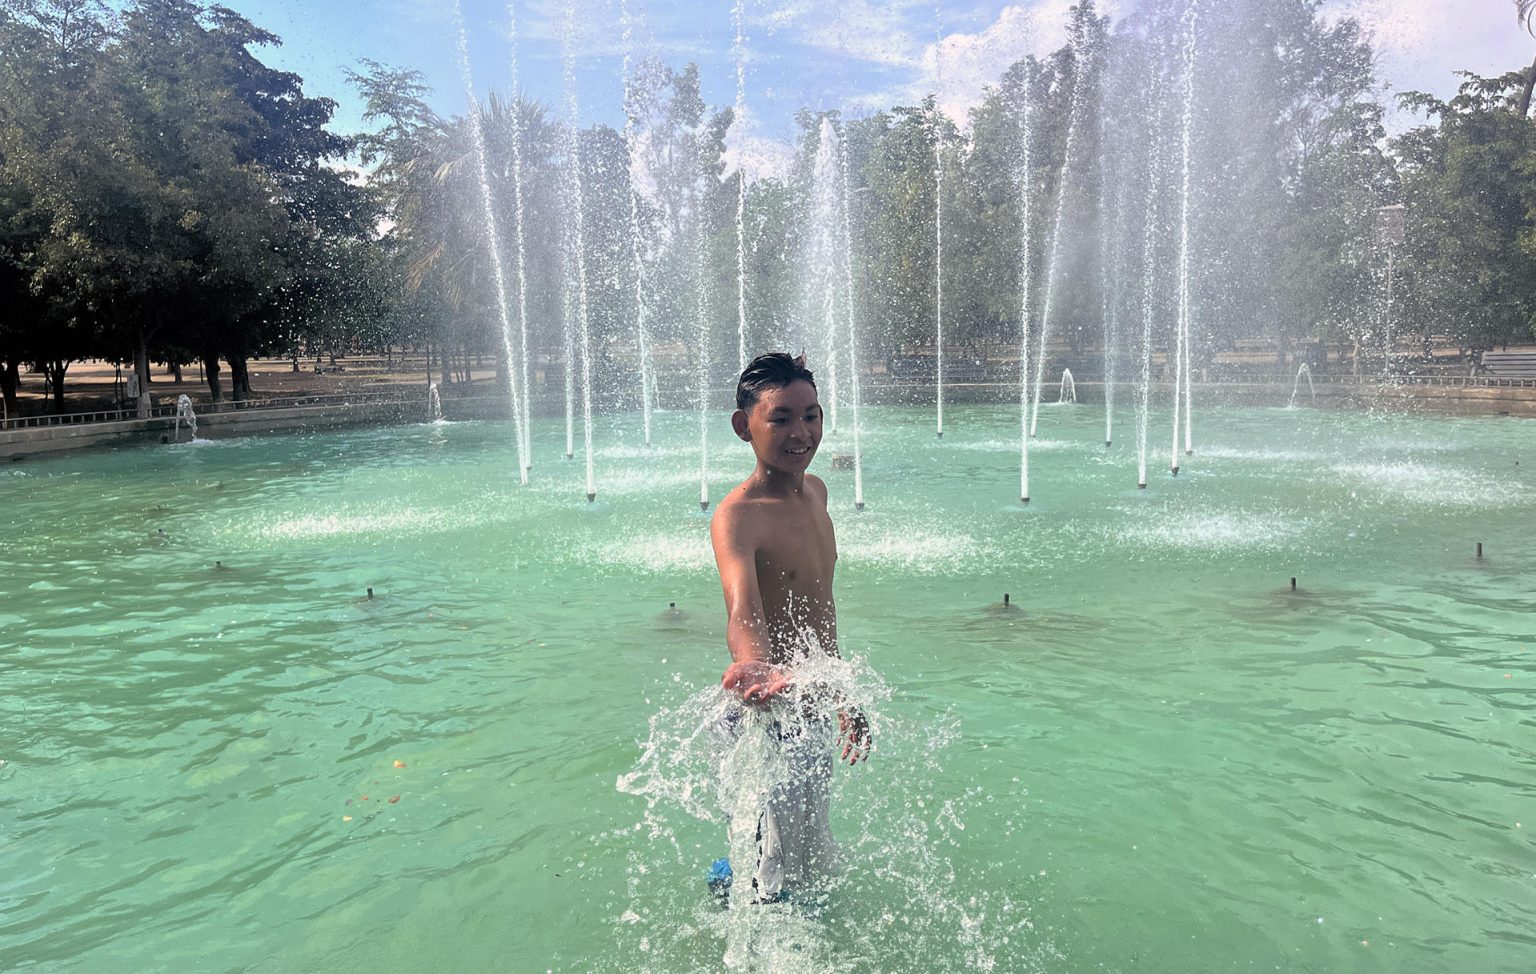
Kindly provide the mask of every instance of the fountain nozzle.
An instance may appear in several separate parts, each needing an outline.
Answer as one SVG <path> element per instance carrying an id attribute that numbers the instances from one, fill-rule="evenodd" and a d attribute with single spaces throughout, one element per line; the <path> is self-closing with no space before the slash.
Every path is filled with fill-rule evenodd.
<path id="1" fill-rule="evenodd" d="M 855 507 L 856 511 L 861 512 L 864 510 L 865 504 L 863 501 L 855 501 Z"/>
<path id="2" fill-rule="evenodd" d="M 1027 495 L 1021 495 L 1021 504 L 1028 504 L 1031 498 Z"/>
<path id="3" fill-rule="evenodd" d="M 1105 443 L 1106 449 L 1112 447 L 1112 440 L 1106 438 Z"/>
<path id="4" fill-rule="evenodd" d="M 1295 592 L 1297 589 L 1297 581 L 1296 577 L 1290 577 L 1290 591 Z"/>
<path id="5" fill-rule="evenodd" d="M 701 500 L 700 505 L 701 511 L 707 511 L 709 506 L 709 501 L 705 500 Z"/>
<path id="6" fill-rule="evenodd" d="M 1186 448 L 1185 453 L 1186 456 L 1193 456 L 1194 452 L 1192 448 Z"/>
<path id="7" fill-rule="evenodd" d="M 589 503 L 595 502 L 595 492 L 588 492 L 586 496 Z"/>
<path id="8" fill-rule="evenodd" d="M 1476 556 L 1479 560 L 1483 558 L 1483 543 L 1479 541 L 1476 545 Z"/>
<path id="9" fill-rule="evenodd" d="M 937 431 L 937 438 L 942 439 L 944 433 L 940 430 L 941 431 Z"/>
<path id="10" fill-rule="evenodd" d="M 371 586 L 366 589 L 367 598 L 371 601 L 374 597 L 374 590 Z"/>
<path id="11" fill-rule="evenodd" d="M 1180 467 L 1174 464 L 1171 468 L 1171 475 L 1175 477 L 1178 475 Z"/>
<path id="12" fill-rule="evenodd" d="M 1147 482 L 1143 480 L 1138 482 L 1137 486 L 1139 490 L 1143 490 L 1147 489 Z"/>
<path id="13" fill-rule="evenodd" d="M 1009 593 L 1004 593 L 1002 603 L 1005 608 L 1010 607 L 1010 597 Z"/>
<path id="14" fill-rule="evenodd" d="M 565 453 L 565 458 L 568 460 L 573 459 L 574 454 L 570 452 Z"/>

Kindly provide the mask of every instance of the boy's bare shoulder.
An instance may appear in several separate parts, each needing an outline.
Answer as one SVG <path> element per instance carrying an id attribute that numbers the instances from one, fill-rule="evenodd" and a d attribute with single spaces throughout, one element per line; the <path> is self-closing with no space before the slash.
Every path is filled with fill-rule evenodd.
<path id="1" fill-rule="evenodd" d="M 807 473 L 805 476 L 805 481 L 811 493 L 825 506 L 829 496 L 827 487 L 824 481 L 819 477 L 813 474 Z"/>
<path id="2" fill-rule="evenodd" d="M 744 488 L 744 483 L 726 494 L 717 505 L 711 521 L 711 533 L 717 538 L 724 536 L 738 536 L 749 531 L 752 527 L 755 520 L 753 513 L 757 504 Z"/>

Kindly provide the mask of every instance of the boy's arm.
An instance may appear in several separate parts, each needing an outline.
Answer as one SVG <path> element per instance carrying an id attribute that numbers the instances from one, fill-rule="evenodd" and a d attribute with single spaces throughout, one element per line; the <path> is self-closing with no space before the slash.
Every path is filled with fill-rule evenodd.
<path id="1" fill-rule="evenodd" d="M 711 524 L 711 535 L 727 609 L 727 643 L 733 662 L 723 676 L 722 684 L 750 702 L 766 701 L 789 686 L 783 669 L 770 663 L 773 654 L 757 579 L 755 549 L 742 508 L 721 506 Z"/>

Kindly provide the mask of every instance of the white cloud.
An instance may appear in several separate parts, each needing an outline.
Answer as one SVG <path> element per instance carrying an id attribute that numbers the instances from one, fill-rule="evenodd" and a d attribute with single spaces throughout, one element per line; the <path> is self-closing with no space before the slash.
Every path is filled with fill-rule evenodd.
<path id="1" fill-rule="evenodd" d="M 749 182 L 767 178 L 783 179 L 789 175 L 794 165 L 795 151 L 791 143 L 762 135 L 760 126 L 749 104 L 734 119 L 724 138 L 725 146 L 722 157 L 725 167 L 723 177 L 730 178 L 738 169 L 745 172 Z"/>
<path id="2" fill-rule="evenodd" d="M 1379 74 L 1390 92 L 1424 90 L 1444 98 L 1454 94 L 1461 79 L 1453 72 L 1466 69 L 1490 77 L 1527 66 L 1536 55 L 1536 40 L 1517 25 L 1514 4 L 1503 0 L 1328 0 L 1324 7 L 1325 17 L 1355 17 L 1370 33 L 1379 58 Z"/>
<path id="3" fill-rule="evenodd" d="M 918 68 L 923 46 L 914 23 L 920 19 L 909 16 L 909 11 L 923 9 L 913 2 L 877 3 L 867 0 L 846 0 L 840 3 L 811 2 L 807 0 L 790 0 L 767 15 L 761 22 L 771 32 L 784 31 L 802 43 L 867 63 L 896 68 Z"/>

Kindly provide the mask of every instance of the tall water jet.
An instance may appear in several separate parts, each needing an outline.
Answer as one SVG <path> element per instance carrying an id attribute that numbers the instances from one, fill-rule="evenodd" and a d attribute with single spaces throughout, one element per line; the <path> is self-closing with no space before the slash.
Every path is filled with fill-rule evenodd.
<path id="1" fill-rule="evenodd" d="M 865 506 L 862 469 L 861 428 L 861 380 L 859 368 L 857 315 L 852 267 L 853 237 L 851 227 L 851 210 L 853 197 L 849 189 L 849 161 L 845 151 L 840 151 L 839 158 L 842 181 L 841 207 L 843 236 L 842 259 L 843 275 L 847 291 L 846 297 L 848 353 L 852 399 L 853 427 L 855 511 L 862 511 Z"/>
<path id="2" fill-rule="evenodd" d="M 575 307 L 581 347 L 581 383 L 586 491 L 589 503 L 595 500 L 596 492 L 592 431 L 590 322 L 586 270 L 584 207 L 579 134 L 580 119 L 579 102 L 575 82 L 575 61 L 574 44 L 576 0 L 566 0 L 562 36 L 563 79 L 568 119 L 568 219 L 571 224 L 569 239 L 573 249 L 575 276 Z M 572 444 L 568 420 L 568 455 Z M 568 356 L 567 375 L 571 371 Z M 570 386 L 568 382 L 568 403 L 570 399 Z"/>
<path id="3" fill-rule="evenodd" d="M 524 136 L 521 106 L 517 22 L 515 4 L 508 2 L 509 29 L 512 139 L 512 177 L 514 197 L 516 260 L 518 284 L 518 321 L 519 325 L 522 408 L 521 432 L 523 447 L 524 481 L 532 464 L 531 441 L 531 414 L 528 330 L 528 292 L 525 225 L 526 211 L 524 194 L 523 143 Z"/>
<path id="4" fill-rule="evenodd" d="M 1192 378 L 1189 360 L 1190 330 L 1190 224 L 1192 139 L 1197 45 L 1196 38 L 1198 0 L 1188 0 L 1185 10 L 1183 101 L 1181 141 L 1180 235 L 1178 257 L 1178 307 L 1174 399 L 1173 404 L 1173 441 L 1171 455 L 1171 471 L 1174 476 L 1178 473 L 1180 382 L 1184 384 L 1184 446 L 1187 456 L 1193 453 L 1192 428 Z"/>
<path id="5" fill-rule="evenodd" d="M 1019 182 L 1020 210 L 1020 262 L 1019 279 L 1020 301 L 1020 348 L 1019 369 L 1021 477 L 1020 486 L 1020 502 L 1026 504 L 1030 501 L 1029 476 L 1029 383 L 1031 311 L 1032 213 L 1033 187 L 1032 144 L 1032 102 L 1026 85 L 1021 116 L 1021 142 Z"/>
<path id="6" fill-rule="evenodd" d="M 625 120 L 623 134 L 630 170 L 628 183 L 629 221 L 632 259 L 635 277 L 635 321 L 636 349 L 639 367 L 643 440 L 648 447 L 652 443 L 653 371 L 649 345 L 645 266 L 645 256 L 642 241 L 636 167 L 644 165 L 638 149 L 636 126 L 636 82 L 632 69 L 633 47 L 633 20 L 627 0 L 620 0 L 623 50 L 624 106 Z"/>
<path id="7" fill-rule="evenodd" d="M 1138 424 L 1138 488 L 1146 489 L 1148 481 L 1148 471 L 1151 377 L 1151 362 L 1157 301 L 1157 252 L 1160 192 L 1162 179 L 1163 147 L 1161 119 L 1154 117 L 1150 121 L 1147 145 L 1146 188 L 1141 262 L 1142 278 L 1141 310 L 1142 322 L 1141 365 L 1139 381 Z M 1159 67 L 1154 64 L 1151 69 L 1149 104 L 1158 105 L 1165 87 Z"/>
<path id="8" fill-rule="evenodd" d="M 710 336 L 707 287 L 707 254 L 705 218 L 702 203 L 702 193 L 697 193 L 693 205 L 695 260 L 695 295 L 699 348 L 696 376 L 698 387 L 698 414 L 700 445 L 700 510 L 707 510 L 710 502 L 708 484 L 708 430 L 709 420 L 708 389 L 710 357 Z"/>
<path id="9" fill-rule="evenodd" d="M 937 24 L 939 8 L 935 5 L 936 28 L 935 59 L 936 84 L 933 99 L 933 112 L 935 155 L 935 339 L 936 367 L 935 380 L 936 402 L 936 434 L 940 439 L 943 435 L 943 364 L 944 354 L 943 331 L 943 198 L 944 182 L 942 114 L 939 104 L 939 95 L 942 91 L 942 36 Z"/>
<path id="10" fill-rule="evenodd" d="M 853 374 L 854 437 L 856 442 L 856 495 L 862 494 L 858 443 L 860 432 L 858 425 L 858 383 L 852 311 L 851 264 L 849 258 L 849 220 L 847 210 L 846 174 L 839 136 L 830 118 L 824 116 L 819 126 L 817 149 L 813 163 L 807 239 L 806 276 L 810 289 L 807 298 L 807 322 L 818 326 L 824 339 L 826 362 L 835 363 L 844 337 Z M 862 503 L 862 496 L 856 496 L 856 503 Z"/>
<path id="11" fill-rule="evenodd" d="M 506 379 L 513 412 L 515 428 L 519 431 L 523 429 L 523 409 L 517 377 L 517 361 L 512 342 L 512 328 L 496 214 L 492 193 L 481 108 L 475 94 L 466 31 L 459 2 L 455 0 L 453 10 L 457 32 L 459 66 L 468 104 L 467 116 L 473 145 L 482 214 L 492 268 L 495 298 L 506 365 Z M 519 476 L 523 484 L 528 483 L 527 441 L 520 432 L 515 436 L 519 454 Z"/>
<path id="12" fill-rule="evenodd" d="M 1029 434 L 1036 436 L 1043 381 L 1047 347 L 1050 337 L 1051 316 L 1055 289 L 1059 275 L 1061 242 L 1074 159 L 1081 126 L 1087 80 L 1092 69 L 1092 49 L 1085 44 L 1077 59 L 1062 168 L 1058 180 L 1056 209 L 1047 259 L 1046 277 L 1041 309 L 1041 323 Z"/>
<path id="13" fill-rule="evenodd" d="M 1114 407 L 1119 351 L 1119 321 L 1122 299 L 1123 270 L 1121 266 L 1123 244 L 1127 223 L 1128 193 L 1110 174 L 1119 171 L 1110 149 L 1113 134 L 1109 122 L 1111 116 L 1108 94 L 1111 86 L 1106 79 L 1100 86 L 1100 119 L 1101 173 L 1105 174 L 1101 181 L 1100 195 L 1100 242 L 1103 342 L 1103 379 L 1105 418 L 1105 447 L 1112 447 Z M 1112 222 L 1106 218 L 1106 209 L 1113 212 Z M 1106 63 L 1104 79 L 1108 78 L 1109 67 Z M 1113 202 L 1105 207 L 1106 197 Z"/>
<path id="14" fill-rule="evenodd" d="M 747 175 L 743 156 L 745 145 L 738 142 L 738 189 L 735 221 L 736 243 L 738 350 L 738 373 L 745 371 L 747 359 L 746 341 L 747 327 L 746 298 L 745 220 L 747 196 Z M 736 0 L 733 11 L 735 31 L 733 50 L 737 85 L 733 119 L 733 126 L 741 126 L 741 140 L 745 138 L 746 81 L 745 56 L 745 0 Z"/>

